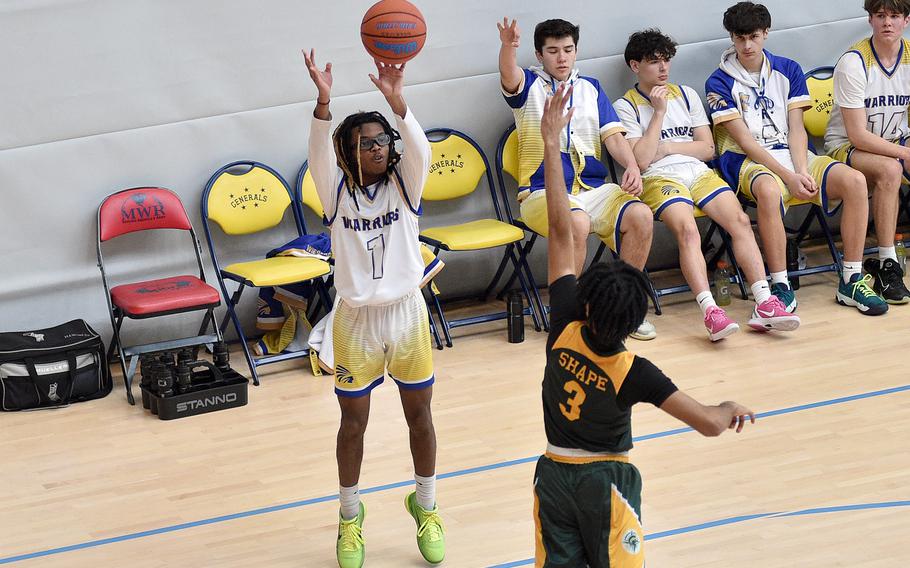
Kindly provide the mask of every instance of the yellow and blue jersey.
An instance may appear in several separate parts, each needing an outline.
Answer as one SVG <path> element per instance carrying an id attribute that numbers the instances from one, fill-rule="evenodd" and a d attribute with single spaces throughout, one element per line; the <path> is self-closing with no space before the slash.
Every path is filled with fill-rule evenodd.
<path id="1" fill-rule="evenodd" d="M 910 41 L 903 38 L 896 62 L 890 69 L 882 64 L 869 37 L 858 42 L 842 55 L 835 68 L 833 83 L 833 96 L 835 104 L 831 113 L 825 136 L 826 151 L 832 152 L 849 142 L 840 108 L 864 108 L 867 120 L 866 127 L 868 131 L 889 141 L 897 141 L 910 134 L 907 109 L 910 102 Z"/>
<path id="2" fill-rule="evenodd" d="M 731 46 L 722 56 L 719 68 L 707 80 L 705 86 L 706 97 L 715 129 L 715 139 L 721 172 L 728 182 L 735 184 L 739 178 L 739 171 L 745 158 L 745 153 L 724 128 L 717 128 L 725 122 L 739 118 L 744 121 L 753 138 L 767 150 L 771 152 L 788 149 L 789 124 L 788 113 L 795 108 L 807 108 L 811 106 L 808 90 L 802 69 L 795 61 L 774 55 L 765 50 L 761 71 L 755 77 L 744 69 L 737 59 L 735 51 Z"/>
<path id="3" fill-rule="evenodd" d="M 580 75 L 577 69 L 572 71 L 566 82 L 575 88 L 568 105 L 575 109 L 571 122 L 562 134 L 560 139 L 564 175 L 567 187 L 572 194 L 603 185 L 608 174 L 607 169 L 601 161 L 601 140 L 607 136 L 625 131 L 609 99 L 604 92 L 598 80 Z M 540 125 L 545 101 L 558 87 L 560 83 L 540 68 L 525 69 L 522 81 L 515 93 L 502 93 L 513 111 L 519 143 L 519 200 L 523 199 L 533 191 L 544 189 L 544 171 L 543 164 L 544 146 L 540 131 Z"/>

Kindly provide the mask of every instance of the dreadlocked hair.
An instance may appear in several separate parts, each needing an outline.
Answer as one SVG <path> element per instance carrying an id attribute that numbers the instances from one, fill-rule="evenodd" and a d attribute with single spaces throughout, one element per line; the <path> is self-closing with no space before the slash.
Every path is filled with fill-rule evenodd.
<path id="1" fill-rule="evenodd" d="M 360 164 L 359 141 L 352 139 L 354 129 L 366 123 L 378 123 L 391 138 L 388 157 L 387 176 L 392 172 L 393 168 L 400 160 L 401 156 L 396 149 L 394 142 L 400 139 L 400 135 L 382 114 L 375 111 L 361 112 L 350 115 L 343 120 L 335 130 L 333 134 L 333 143 L 338 167 L 343 171 L 348 189 L 352 190 L 356 187 L 364 188 Z"/>
<path id="2" fill-rule="evenodd" d="M 579 302 L 587 308 L 587 324 L 598 344 L 605 347 L 621 342 L 641 325 L 646 315 L 648 302 L 648 281 L 642 272 L 621 260 L 617 260 L 609 263 L 599 262 L 589 267 L 580 277 L 578 281 Z"/>

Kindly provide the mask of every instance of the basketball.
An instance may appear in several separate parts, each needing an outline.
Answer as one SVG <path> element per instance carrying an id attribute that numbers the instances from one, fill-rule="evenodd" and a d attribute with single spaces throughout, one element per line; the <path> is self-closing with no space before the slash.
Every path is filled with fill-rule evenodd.
<path id="1" fill-rule="evenodd" d="M 370 55 L 375 59 L 388 64 L 403 63 L 415 57 L 423 47 L 426 37 L 426 25 L 423 17 L 418 8 L 406 0 L 382 0 L 372 6 L 364 15 L 361 26 L 361 38 L 364 46 Z"/>

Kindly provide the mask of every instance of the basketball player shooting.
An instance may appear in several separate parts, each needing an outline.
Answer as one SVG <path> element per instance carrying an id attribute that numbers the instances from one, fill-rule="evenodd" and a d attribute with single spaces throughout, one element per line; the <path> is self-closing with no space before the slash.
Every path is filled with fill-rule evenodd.
<path id="1" fill-rule="evenodd" d="M 361 568 L 365 555 L 362 527 L 365 514 L 358 487 L 363 453 L 363 439 L 369 415 L 371 390 L 384 381 L 386 371 L 397 384 L 410 435 L 410 447 L 415 470 L 416 491 L 406 496 L 405 507 L 416 522 L 418 548 L 428 563 L 441 563 L 445 554 L 444 528 L 436 507 L 435 482 L 436 441 L 430 406 L 434 376 L 428 314 L 419 287 L 425 269 L 417 238 L 421 196 L 431 157 L 430 143 L 403 98 L 404 64 L 390 65 L 376 61 L 377 74 L 369 76 L 395 115 L 396 130 L 379 111 L 359 112 L 345 118 L 330 137 L 332 70 L 331 62 L 319 69 L 312 50 L 304 55 L 309 74 L 318 91 L 309 137 L 309 165 L 331 234 L 337 296 L 333 332 L 335 367 L 335 390 L 342 413 L 336 448 L 339 476 L 341 505 L 336 553 L 340 568 Z M 400 139 L 404 150 L 399 154 L 395 141 Z"/>

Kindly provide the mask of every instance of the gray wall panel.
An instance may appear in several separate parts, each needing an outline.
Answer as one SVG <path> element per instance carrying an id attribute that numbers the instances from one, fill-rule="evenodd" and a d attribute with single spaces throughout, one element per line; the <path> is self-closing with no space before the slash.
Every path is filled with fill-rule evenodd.
<path id="1" fill-rule="evenodd" d="M 334 111 L 336 118 L 360 109 L 388 110 L 365 76 L 372 69 L 357 36 L 357 26 L 369 1 L 330 5 L 284 0 L 261 1 L 254 12 L 241 0 L 176 2 L 171 0 L 9 0 L 0 4 L 0 40 L 7 64 L 0 78 L 0 174 L 3 277 L 0 281 L 0 329 L 30 328 L 82 316 L 105 332 L 108 327 L 94 251 L 95 211 L 103 196 L 117 189 L 145 184 L 168 186 L 181 194 L 199 231 L 199 195 L 206 180 L 221 164 L 248 157 L 272 165 L 291 181 L 306 155 L 306 137 L 315 94 L 299 55 L 299 47 L 318 46 L 319 61 L 332 60 L 335 66 Z M 601 79 L 610 97 L 619 96 L 633 81 L 620 56 L 629 32 L 651 25 L 661 25 L 681 43 L 672 78 L 700 90 L 728 41 L 719 23 L 726 2 L 652 2 L 644 12 L 601 2 L 565 2 L 556 13 L 549 2 L 486 2 L 466 0 L 455 11 L 432 2 L 422 2 L 430 31 L 426 49 L 408 68 L 407 100 L 424 127 L 451 126 L 472 134 L 491 157 L 500 134 L 512 117 L 498 93 L 496 20 L 506 14 L 517 16 L 524 27 L 520 63 L 531 64 L 533 23 L 556 16 L 582 22 L 579 67 Z M 833 61 L 843 48 L 868 31 L 859 2 L 831 4 L 813 0 L 799 3 L 767 2 L 775 18 L 769 49 L 799 59 L 806 68 Z M 445 295 L 462 295 L 480 289 L 498 262 L 498 252 L 479 255 L 449 255 L 439 283 Z M 163 235 L 146 242 L 142 252 L 156 253 L 152 260 L 123 257 L 112 269 L 126 278 L 191 266 L 191 256 L 173 253 L 176 242 Z M 456 222 L 489 211 L 486 187 L 481 192 L 451 204 L 427 203 L 423 226 Z M 251 239 L 230 248 L 232 260 L 258 255 L 291 233 L 288 227 L 273 242 Z M 664 229 L 658 226 L 652 264 L 665 264 L 677 254 Z M 539 281 L 545 281 L 544 243 L 540 243 L 532 261 Z M 125 253 L 130 245 L 114 242 L 111 251 Z M 252 319 L 253 304 L 246 304 L 245 318 Z M 311 229 L 320 230 L 315 218 L 307 217 Z M 466 271 L 479 276 L 475 279 L 459 278 Z"/>

